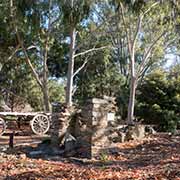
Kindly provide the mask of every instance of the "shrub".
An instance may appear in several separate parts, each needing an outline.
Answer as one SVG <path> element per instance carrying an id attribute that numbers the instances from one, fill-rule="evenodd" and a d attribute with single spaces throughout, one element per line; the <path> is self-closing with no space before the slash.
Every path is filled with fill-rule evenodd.
<path id="1" fill-rule="evenodd" d="M 138 92 L 137 100 L 138 104 L 137 105 L 136 114 L 139 119 L 144 119 L 145 123 L 155 124 L 159 125 L 160 129 L 160 130 L 165 131 L 174 132 L 178 128 L 180 109 L 179 111 L 180 103 L 180 99 L 179 101 L 180 93 L 180 83 L 179 79 L 173 78 L 170 79 L 169 73 L 161 70 L 158 70 L 153 73 L 149 74 L 145 79 L 141 85 Z"/>

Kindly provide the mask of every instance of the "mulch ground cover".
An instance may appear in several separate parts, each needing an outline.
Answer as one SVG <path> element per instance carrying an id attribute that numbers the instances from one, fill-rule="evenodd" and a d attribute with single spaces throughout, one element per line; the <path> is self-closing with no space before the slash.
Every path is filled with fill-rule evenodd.
<path id="1" fill-rule="evenodd" d="M 67 158 L 60 159 L 56 161 L 44 159 L 36 159 L 28 158 L 25 154 L 21 154 L 17 152 L 7 153 L 0 153 L 0 180 L 51 180 L 55 179 L 60 180 L 180 180 L 180 136 L 170 135 L 163 133 L 151 136 L 150 136 L 140 141 L 133 141 L 122 143 L 116 144 L 115 150 L 110 151 L 111 153 L 103 155 L 103 157 L 99 157 L 99 160 L 91 160 L 85 163 L 79 161 L 78 163 Z"/>

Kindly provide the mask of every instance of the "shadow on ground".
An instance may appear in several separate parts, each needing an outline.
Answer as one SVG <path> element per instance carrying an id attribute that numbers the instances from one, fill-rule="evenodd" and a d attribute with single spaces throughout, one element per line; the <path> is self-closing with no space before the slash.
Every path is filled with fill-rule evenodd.
<path id="1" fill-rule="evenodd" d="M 103 155 L 103 159 L 100 155 L 97 160 L 93 160 L 83 159 L 73 157 L 69 158 L 64 158 L 63 156 L 57 155 L 52 156 L 47 154 L 30 158 L 39 158 L 53 162 L 60 162 L 68 164 L 72 164 L 74 167 L 70 167 L 66 169 L 59 169 L 52 171 L 54 172 L 49 171 L 39 172 L 34 171 L 30 172 L 25 172 L 15 175 L 10 176 L 5 178 L 5 180 L 22 179 L 57 179 L 61 179 L 65 178 L 70 179 L 73 177 L 73 173 L 76 173 L 75 166 L 83 170 L 84 171 L 80 178 L 88 179 L 89 169 L 94 169 L 98 171 L 105 171 L 107 168 L 114 172 L 128 171 L 136 171 L 138 170 L 148 172 L 154 172 L 155 174 L 159 172 L 167 178 L 176 179 L 180 178 L 180 136 L 170 136 L 166 134 L 161 134 L 137 144 L 132 142 L 124 144 L 117 144 L 117 146 L 106 149 L 108 153 Z M 16 153 L 24 152 L 29 156 L 30 151 L 35 151 L 38 147 L 34 148 L 25 146 L 27 147 L 21 147 Z M 153 179 L 153 176 L 150 178 Z"/>

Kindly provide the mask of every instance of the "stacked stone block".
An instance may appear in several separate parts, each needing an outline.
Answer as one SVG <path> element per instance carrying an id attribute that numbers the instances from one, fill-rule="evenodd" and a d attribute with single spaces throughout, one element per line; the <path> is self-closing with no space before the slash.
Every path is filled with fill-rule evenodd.
<path id="1" fill-rule="evenodd" d="M 50 131 L 51 141 L 52 145 L 57 146 L 60 144 L 62 139 L 67 131 L 69 125 L 70 113 L 69 109 L 66 106 L 62 105 L 58 107 L 56 105 L 53 109 L 53 111 L 51 119 L 51 126 Z"/>
<path id="2" fill-rule="evenodd" d="M 100 99 L 94 98 L 90 100 L 83 106 L 83 107 L 79 116 L 76 122 L 76 131 L 75 135 L 79 144 L 80 154 L 81 156 L 91 158 L 98 156 L 100 154 L 100 150 L 105 149 L 109 146 L 110 142 L 108 139 L 108 122 L 107 115 L 108 117 L 108 112 L 112 112 L 112 106 L 113 108 L 112 102 L 108 102 L 110 101 L 106 99 Z"/>

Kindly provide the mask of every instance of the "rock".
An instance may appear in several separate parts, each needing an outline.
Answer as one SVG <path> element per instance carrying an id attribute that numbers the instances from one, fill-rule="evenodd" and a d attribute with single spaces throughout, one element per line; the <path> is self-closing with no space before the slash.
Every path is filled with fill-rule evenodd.
<path id="1" fill-rule="evenodd" d="M 118 140 L 120 141 L 117 141 L 123 143 L 125 140 L 125 136 L 126 134 L 122 132 L 118 132 L 119 137 Z"/>
<path id="2" fill-rule="evenodd" d="M 51 144 L 54 146 L 58 146 L 60 145 L 63 138 L 65 134 L 66 133 L 69 126 L 70 121 L 70 117 L 72 113 L 72 109 L 68 108 L 65 104 L 57 104 L 57 103 L 53 105 L 53 109 L 52 110 L 53 112 L 51 120 L 50 137 L 51 135 Z"/>
<path id="3" fill-rule="evenodd" d="M 146 126 L 145 128 L 145 132 L 148 134 L 156 134 L 156 132 L 152 126 Z"/>
<path id="4" fill-rule="evenodd" d="M 19 158 L 24 159 L 26 159 L 26 154 L 21 154 L 20 153 Z"/>
<path id="5" fill-rule="evenodd" d="M 135 136 L 133 131 L 131 129 L 129 130 L 128 130 L 125 136 L 125 141 L 135 140 Z"/>
<path id="6" fill-rule="evenodd" d="M 64 140 L 65 152 L 69 152 L 75 149 L 76 145 L 76 140 L 71 134 L 67 133 L 66 134 L 64 138 Z"/>
<path id="7" fill-rule="evenodd" d="M 7 158 L 7 154 L 3 152 L 1 152 L 0 155 L 1 158 L 0 159 L 3 158 Z"/>
<path id="8" fill-rule="evenodd" d="M 44 154 L 42 153 L 44 152 L 40 150 L 38 151 L 33 151 L 29 153 L 29 155 L 34 157 L 35 156 Z"/>
<path id="9" fill-rule="evenodd" d="M 109 135 L 108 139 L 111 141 L 116 143 L 117 141 L 118 143 L 118 133 L 117 132 L 113 132 L 113 133 Z"/>
<path id="10" fill-rule="evenodd" d="M 11 110 L 7 105 L 4 100 L 5 99 L 1 99 L 0 102 L 0 111 L 10 112 Z"/>
<path id="11" fill-rule="evenodd" d="M 4 146 L 0 146 L 0 152 L 6 152 L 8 148 L 8 145 L 2 145 Z"/>
<path id="12" fill-rule="evenodd" d="M 136 140 L 140 140 L 144 138 L 145 136 L 145 126 L 143 125 L 135 125 L 133 126 L 128 126 L 127 132 L 125 136 L 125 141 Z"/>
<path id="13" fill-rule="evenodd" d="M 125 137 L 125 133 L 118 131 L 120 132 L 114 131 L 113 133 L 109 135 L 109 140 L 115 143 L 120 142 L 120 143 L 124 142 Z"/>
<path id="14" fill-rule="evenodd" d="M 145 126 L 143 125 L 135 125 L 135 132 L 137 139 L 141 139 L 140 140 L 144 138 L 145 136 Z"/>

